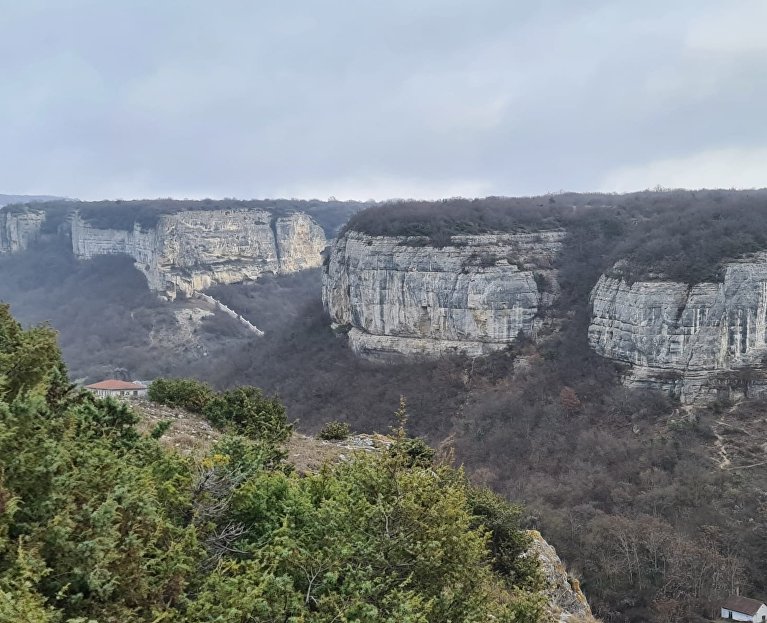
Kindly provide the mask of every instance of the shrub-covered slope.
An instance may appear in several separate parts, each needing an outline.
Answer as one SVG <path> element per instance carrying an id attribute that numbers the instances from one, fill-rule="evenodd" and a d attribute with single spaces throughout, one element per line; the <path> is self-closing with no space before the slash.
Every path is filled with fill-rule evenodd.
<path id="1" fill-rule="evenodd" d="M 0 319 L 0 620 L 48 622 L 93 620 L 131 622 L 287 621 L 322 622 L 340 621 L 416 623 L 543 620 L 542 578 L 533 559 L 522 556 L 530 540 L 516 525 L 520 513 L 489 493 L 470 487 L 460 471 L 412 458 L 402 435 L 387 453 L 365 456 L 302 478 L 292 474 L 272 436 L 263 437 L 260 409 L 250 409 L 243 436 L 233 434 L 221 439 L 201 461 L 165 450 L 156 439 L 164 432 L 160 426 L 147 436 L 137 433 L 136 417 L 127 405 L 95 398 L 68 384 L 52 330 L 44 327 L 23 330 L 2 305 Z M 224 400 L 220 407 L 225 415 L 233 404 Z"/>

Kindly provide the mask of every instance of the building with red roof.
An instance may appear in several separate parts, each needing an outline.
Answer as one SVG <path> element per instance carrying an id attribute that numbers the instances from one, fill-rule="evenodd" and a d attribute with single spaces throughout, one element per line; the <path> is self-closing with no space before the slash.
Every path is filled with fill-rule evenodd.
<path id="1" fill-rule="evenodd" d="M 146 396 L 147 391 L 147 387 L 141 383 L 124 381 L 113 379 L 109 379 L 85 386 L 85 388 L 96 394 L 97 396 L 104 397 L 112 396 L 113 397 L 134 398 Z"/>

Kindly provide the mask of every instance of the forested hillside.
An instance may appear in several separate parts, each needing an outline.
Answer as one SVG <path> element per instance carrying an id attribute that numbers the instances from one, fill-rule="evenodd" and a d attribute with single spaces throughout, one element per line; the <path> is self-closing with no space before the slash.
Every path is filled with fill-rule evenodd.
<path id="1" fill-rule="evenodd" d="M 40 244 L 30 251 L 0 257 L 0 300 L 12 303 L 16 314 L 27 324 L 49 322 L 59 330 L 61 348 L 74 378 L 91 382 L 108 377 L 151 378 L 163 374 L 185 374 L 200 359 L 225 357 L 224 353 L 247 339 L 247 335 L 237 323 L 224 314 L 213 314 L 209 311 L 197 321 L 186 321 L 195 307 L 181 303 L 166 304 L 146 288 L 146 280 L 127 256 L 102 256 L 87 262 L 77 262 L 65 240 L 56 239 Z"/>
<path id="2" fill-rule="evenodd" d="M 292 433 L 279 403 L 243 389 L 211 399 L 230 431 L 202 459 L 194 460 L 164 449 L 158 441 L 168 426 L 159 425 L 146 436 L 136 432 L 136 416 L 127 405 L 97 398 L 70 385 L 51 328 L 21 329 L 4 305 L 0 307 L 0 621 L 118 621 L 122 623 L 168 621 L 340 621 L 419 623 L 544 620 L 543 582 L 534 559 L 523 556 L 530 539 L 517 527 L 520 512 L 489 492 L 470 486 L 461 472 L 411 451 L 413 446 L 401 426 L 388 452 L 363 456 L 311 476 L 297 477 L 286 462 L 280 445 Z"/>
<path id="3" fill-rule="evenodd" d="M 717 271 L 722 260 L 767 248 L 767 189 L 746 191 L 711 190 L 646 192 L 627 194 L 585 194 L 571 193 L 525 198 L 451 199 L 440 202 L 397 202 L 380 207 L 369 208 L 353 216 L 345 227 L 373 235 L 400 236 L 426 236 L 437 244 L 444 244 L 451 235 L 479 234 L 495 231 L 536 231 L 561 228 L 587 236 L 594 235 L 607 238 L 609 243 L 596 258 L 608 267 L 618 260 L 626 260 L 622 271 L 632 279 L 640 279 L 654 273 L 688 283 L 718 279 Z"/>

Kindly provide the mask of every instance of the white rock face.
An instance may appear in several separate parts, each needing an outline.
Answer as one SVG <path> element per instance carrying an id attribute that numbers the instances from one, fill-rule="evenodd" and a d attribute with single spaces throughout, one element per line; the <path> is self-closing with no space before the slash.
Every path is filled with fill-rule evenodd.
<path id="1" fill-rule="evenodd" d="M 0 210 L 0 253 L 13 253 L 25 250 L 39 238 L 42 225 L 45 220 L 45 212 L 39 211 L 11 212 L 7 210 Z"/>
<path id="2" fill-rule="evenodd" d="M 134 258 L 138 269 L 146 275 L 150 289 L 163 293 L 172 299 L 180 292 L 187 296 L 216 284 L 226 284 L 253 280 L 265 273 L 283 274 L 321 265 L 321 254 L 327 244 L 323 230 L 312 218 L 302 212 L 276 218 L 265 210 L 219 210 L 215 211 L 191 211 L 162 215 L 155 227 L 145 230 L 135 223 L 133 230 L 99 229 L 75 216 L 72 221 L 72 238 L 73 252 L 78 258 L 89 259 L 97 255 L 125 253 Z"/>
<path id="3" fill-rule="evenodd" d="M 540 324 L 539 310 L 553 301 L 557 287 L 552 268 L 554 258 L 561 248 L 564 232 L 552 231 L 529 234 L 494 234 L 453 237 L 450 246 L 439 248 L 425 245 L 425 240 L 418 238 L 372 236 L 352 231 L 335 241 L 323 278 L 323 301 L 334 325 L 348 328 L 350 345 L 356 352 L 369 357 L 388 359 L 402 355 L 438 356 L 450 352 L 480 355 L 504 348 L 521 333 L 534 337 Z"/>
<path id="4" fill-rule="evenodd" d="M 592 317 L 589 329 L 589 343 L 600 355 L 632 365 L 626 381 L 630 384 L 666 388 L 688 403 L 716 396 L 721 391 L 762 392 L 767 385 L 760 370 L 767 351 L 767 253 L 726 264 L 723 283 L 701 283 L 691 286 L 673 281 L 646 281 L 629 284 L 620 279 L 602 276 L 591 293 Z"/>

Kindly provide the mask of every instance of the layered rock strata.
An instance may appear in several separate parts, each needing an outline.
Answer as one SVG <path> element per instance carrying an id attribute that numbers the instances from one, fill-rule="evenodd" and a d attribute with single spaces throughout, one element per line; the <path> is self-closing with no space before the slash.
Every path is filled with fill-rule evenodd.
<path id="1" fill-rule="evenodd" d="M 96 228 L 76 215 L 72 220 L 72 245 L 74 254 L 81 260 L 104 254 L 127 254 L 134 258 L 137 268 L 145 274 L 150 289 L 163 293 L 172 300 L 179 293 L 189 296 L 214 284 L 226 284 L 253 280 L 265 273 L 284 274 L 322 265 L 321 254 L 327 244 L 323 230 L 311 217 L 301 212 L 278 217 L 265 210 L 222 210 L 218 211 L 189 211 L 162 215 L 156 226 L 144 230 L 138 223 L 130 230 Z"/>
<path id="2" fill-rule="evenodd" d="M 19 211 L 6 210 L 0 210 L 0 253 L 13 253 L 25 250 L 39 238 L 42 226 L 45 220 L 45 212 L 33 210 Z"/>
<path id="3" fill-rule="evenodd" d="M 349 231 L 334 243 L 323 277 L 323 302 L 335 327 L 347 330 L 351 347 L 357 353 L 374 358 L 390 359 L 404 355 L 437 356 L 447 353 L 459 353 L 476 356 L 503 349 L 521 334 L 534 338 L 541 323 L 541 312 L 555 298 L 557 287 L 553 265 L 565 234 L 560 231 L 518 234 L 503 233 L 468 236 L 453 236 L 448 246 L 431 246 L 427 239 L 415 237 L 380 237 Z"/>
<path id="4" fill-rule="evenodd" d="M 631 365 L 625 378 L 630 385 L 668 389 L 687 403 L 716 397 L 722 393 L 759 394 L 767 387 L 763 371 L 767 347 L 767 252 L 725 264 L 723 282 L 690 284 L 660 280 L 629 283 L 619 277 L 602 276 L 591 292 L 592 316 L 588 336 L 591 347 L 601 355 Z"/>

